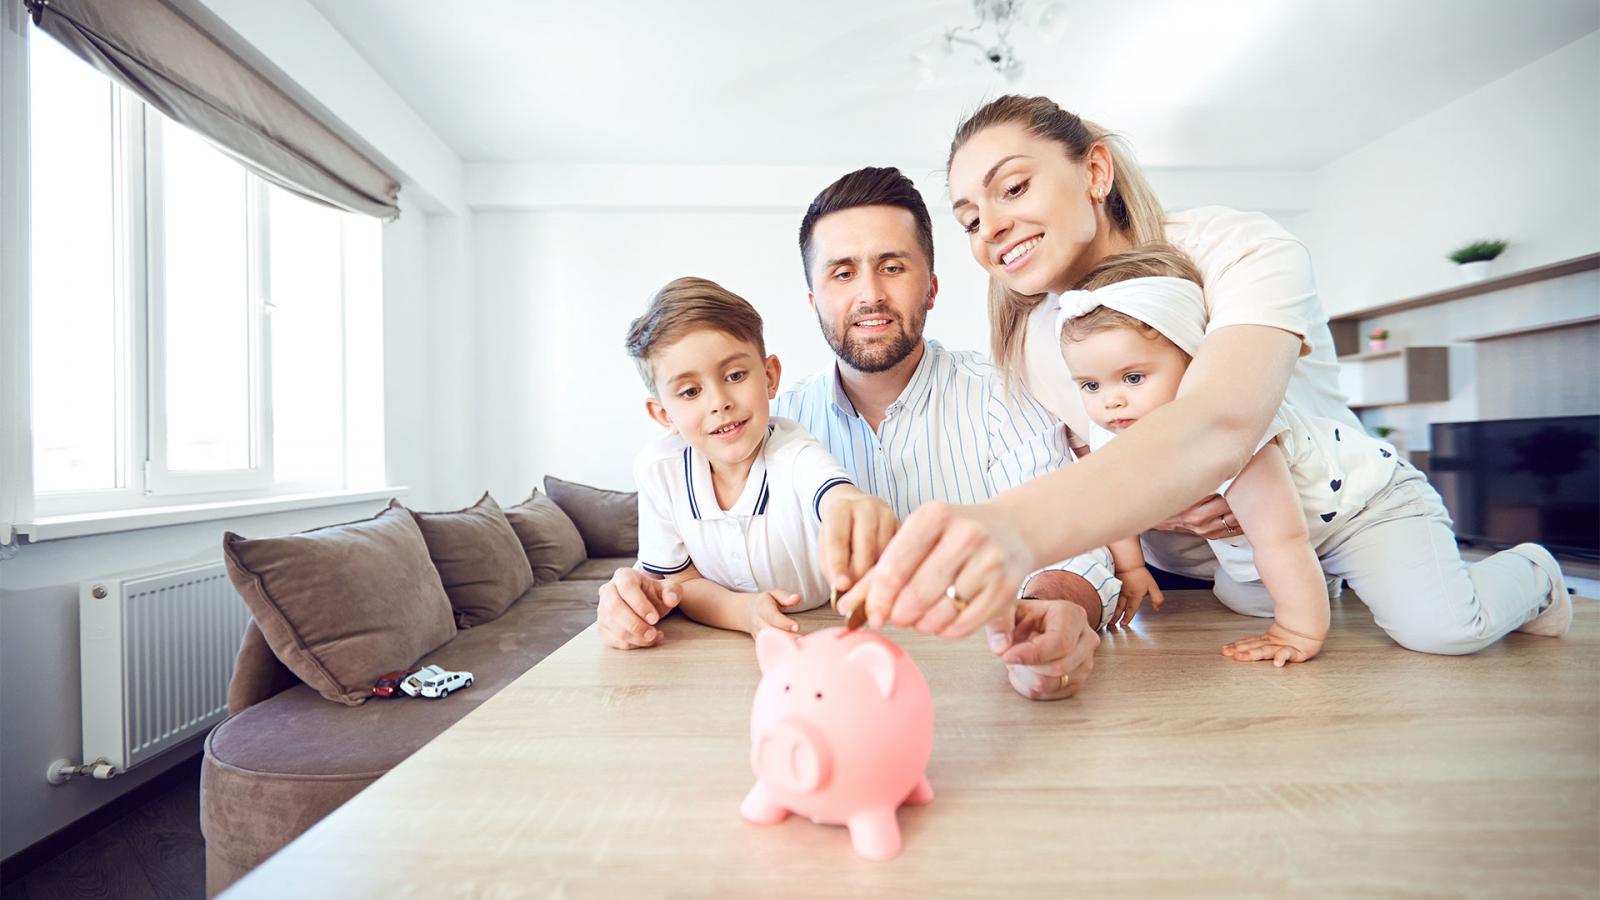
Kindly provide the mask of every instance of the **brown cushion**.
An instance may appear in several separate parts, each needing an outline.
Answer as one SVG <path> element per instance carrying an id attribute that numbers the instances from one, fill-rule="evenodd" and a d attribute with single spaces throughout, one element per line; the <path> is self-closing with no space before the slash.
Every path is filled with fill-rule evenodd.
<path id="1" fill-rule="evenodd" d="M 496 619 L 534 583 L 532 571 L 519 539 L 496 502 L 486 492 L 474 506 L 459 511 L 427 513 L 413 511 L 454 612 L 457 627 L 464 629 Z"/>
<path id="2" fill-rule="evenodd" d="M 561 580 L 588 558 L 583 538 L 568 515 L 552 500 L 535 489 L 530 497 L 518 505 L 505 510 L 505 515 L 520 541 L 534 575 L 535 583 L 541 584 Z"/>
<path id="3" fill-rule="evenodd" d="M 228 709 L 230 713 L 237 713 L 282 691 L 300 684 L 300 680 L 284 666 L 265 639 L 253 618 L 248 624 L 234 663 L 234 668 L 228 691 Z"/>
<path id="4" fill-rule="evenodd" d="M 224 537 L 225 558 L 231 580 L 249 606 L 257 624 L 275 654 L 298 677 L 327 699 L 356 706 L 369 697 L 373 681 L 389 671 L 405 668 L 456 634 L 450 604 L 416 522 L 407 510 L 391 507 L 369 520 L 332 526 L 285 537 L 249 540 L 229 531 Z"/>
<path id="5" fill-rule="evenodd" d="M 588 556 L 636 556 L 638 551 L 638 508 L 637 493 L 607 490 L 546 476 L 544 482 L 546 492 L 572 520 L 584 541 Z"/>

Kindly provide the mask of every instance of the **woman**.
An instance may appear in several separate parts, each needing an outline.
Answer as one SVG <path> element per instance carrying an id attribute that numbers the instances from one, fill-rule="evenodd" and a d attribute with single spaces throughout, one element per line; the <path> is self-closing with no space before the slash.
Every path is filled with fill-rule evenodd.
<path id="1" fill-rule="evenodd" d="M 1303 412 L 1360 426 L 1338 392 L 1336 358 L 1304 246 L 1264 216 L 1213 207 L 1167 217 L 1136 167 L 1105 131 L 1044 99 L 1007 96 L 985 105 L 958 129 L 947 164 L 953 213 L 968 234 L 973 257 L 992 275 L 990 309 L 994 359 L 1079 435 L 1088 434 L 1087 418 L 1059 351 L 1056 295 L 1073 288 L 1094 265 L 1109 255 L 1164 240 L 1186 251 L 1204 275 L 1208 328 L 1175 398 L 1099 453 L 976 506 L 926 505 L 909 517 L 868 580 L 839 603 L 846 611 L 865 598 L 870 623 L 912 624 L 933 611 L 955 619 L 941 634 L 961 637 L 1005 610 L 1035 560 L 1060 558 L 1159 526 L 1188 533 L 1146 533 L 1145 553 L 1160 568 L 1208 578 L 1215 563 L 1203 540 L 1237 535 L 1237 522 L 1214 489 L 1239 472 L 1285 398 Z M 1553 586 L 1561 576 L 1530 560 L 1528 576 Z M 1237 611 L 1270 616 L 1270 607 Z"/>

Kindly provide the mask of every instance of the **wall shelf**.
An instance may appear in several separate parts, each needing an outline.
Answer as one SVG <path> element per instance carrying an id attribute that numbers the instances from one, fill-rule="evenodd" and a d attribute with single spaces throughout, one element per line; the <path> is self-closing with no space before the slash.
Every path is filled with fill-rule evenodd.
<path id="1" fill-rule="evenodd" d="M 1338 361 L 1342 363 L 1351 362 L 1366 362 L 1401 355 L 1406 348 L 1395 348 L 1381 351 L 1372 351 L 1339 356 Z"/>
<path id="2" fill-rule="evenodd" d="M 1441 346 L 1402 347 L 1400 348 L 1339 358 L 1342 364 L 1350 364 L 1342 374 L 1342 387 L 1351 399 L 1350 407 L 1357 410 L 1376 407 L 1445 401 L 1449 399 L 1449 348 Z"/>
<path id="3" fill-rule="evenodd" d="M 1588 315 L 1579 317 L 1510 329 L 1464 336 L 1454 339 L 1460 342 L 1476 342 L 1492 340 L 1528 334 L 1586 324 L 1600 322 L 1600 315 Z"/>
<path id="4" fill-rule="evenodd" d="M 1546 280 L 1553 279 L 1600 268 L 1600 253 L 1592 253 L 1562 261 L 1489 278 L 1482 281 L 1411 297 L 1331 317 L 1329 323 L 1337 354 L 1354 355 L 1361 345 L 1361 322 L 1383 316 Z"/>

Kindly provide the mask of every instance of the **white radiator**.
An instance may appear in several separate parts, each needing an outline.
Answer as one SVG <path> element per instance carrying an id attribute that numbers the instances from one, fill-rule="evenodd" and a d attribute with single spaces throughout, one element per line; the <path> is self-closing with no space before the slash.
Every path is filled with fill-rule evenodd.
<path id="1" fill-rule="evenodd" d="M 83 762 L 106 759 L 120 774 L 204 732 L 227 715 L 227 692 L 235 657 L 250 616 L 220 562 L 160 572 L 144 572 L 80 582 L 80 638 Z"/>

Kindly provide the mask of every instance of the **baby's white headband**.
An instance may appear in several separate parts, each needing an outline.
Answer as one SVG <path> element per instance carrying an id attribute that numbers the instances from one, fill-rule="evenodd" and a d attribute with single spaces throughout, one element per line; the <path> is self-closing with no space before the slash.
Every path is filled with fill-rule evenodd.
<path id="1" fill-rule="evenodd" d="M 1107 285 L 1092 291 L 1074 290 L 1060 295 L 1060 309 L 1057 320 L 1058 336 L 1069 320 L 1081 317 L 1102 306 L 1121 312 L 1151 326 L 1190 356 L 1195 355 L 1205 334 L 1207 315 L 1202 288 L 1188 279 L 1164 276 L 1135 278 Z"/>

